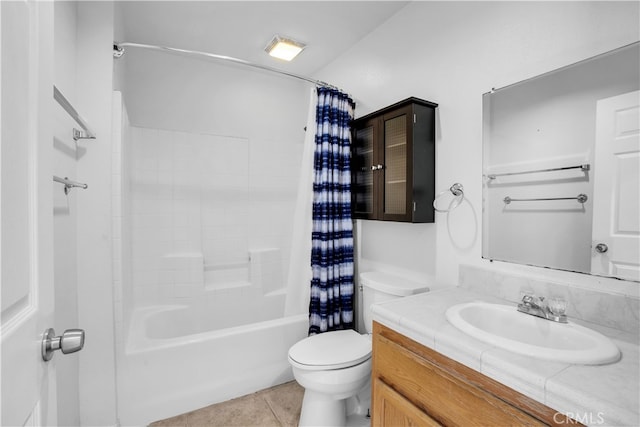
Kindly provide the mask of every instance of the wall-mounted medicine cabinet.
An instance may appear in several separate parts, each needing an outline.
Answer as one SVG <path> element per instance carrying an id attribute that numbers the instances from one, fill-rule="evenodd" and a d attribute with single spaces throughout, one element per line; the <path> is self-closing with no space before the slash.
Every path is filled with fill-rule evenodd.
<path id="1" fill-rule="evenodd" d="M 435 110 L 439 104 L 412 97 L 352 121 L 352 213 L 354 218 L 361 219 L 423 223 L 434 222 L 434 210 L 432 205 L 435 194 Z"/>

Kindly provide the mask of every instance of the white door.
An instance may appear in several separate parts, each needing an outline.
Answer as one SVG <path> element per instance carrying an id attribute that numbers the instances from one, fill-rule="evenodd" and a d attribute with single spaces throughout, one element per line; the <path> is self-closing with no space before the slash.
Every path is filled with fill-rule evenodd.
<path id="1" fill-rule="evenodd" d="M 1 287 L 0 299 L 1 313 L 0 339 L 1 349 L 1 387 L 0 426 L 47 425 L 56 424 L 55 368 L 51 362 L 44 362 L 41 355 L 41 341 L 44 330 L 53 325 L 52 190 L 50 113 L 53 101 L 52 60 L 53 16 L 52 2 L 39 2 L 35 0 L 0 1 L 0 121 L 1 133 L 0 170 L 1 174 L 0 199 L 1 204 L 0 255 Z"/>
<path id="2" fill-rule="evenodd" d="M 596 119 L 596 143 L 594 163 L 594 203 L 592 239 L 592 273 L 608 275 L 631 280 L 640 280 L 640 92 L 636 91 L 598 101 Z"/>

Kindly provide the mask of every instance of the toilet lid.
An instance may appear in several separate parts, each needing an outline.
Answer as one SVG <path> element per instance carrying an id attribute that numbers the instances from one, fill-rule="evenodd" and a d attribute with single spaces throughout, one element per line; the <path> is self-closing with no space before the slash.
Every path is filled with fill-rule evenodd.
<path id="1" fill-rule="evenodd" d="M 304 339 L 292 346 L 289 351 L 289 358 L 291 362 L 301 369 L 316 370 L 339 369 L 357 365 L 371 357 L 372 347 L 371 341 L 365 336 L 361 335 L 353 330 L 340 330 L 314 335 Z"/>

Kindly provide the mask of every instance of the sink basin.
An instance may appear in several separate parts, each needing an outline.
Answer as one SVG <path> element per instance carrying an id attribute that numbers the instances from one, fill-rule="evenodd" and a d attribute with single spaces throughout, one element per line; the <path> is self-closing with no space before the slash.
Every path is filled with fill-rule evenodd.
<path id="1" fill-rule="evenodd" d="M 619 349 L 609 338 L 593 330 L 570 322 L 563 324 L 518 312 L 515 306 L 504 305 L 481 302 L 454 305 L 446 311 L 446 319 L 457 328 L 475 338 L 503 349 L 537 358 L 574 364 L 598 365 L 617 361 L 620 357 Z"/>

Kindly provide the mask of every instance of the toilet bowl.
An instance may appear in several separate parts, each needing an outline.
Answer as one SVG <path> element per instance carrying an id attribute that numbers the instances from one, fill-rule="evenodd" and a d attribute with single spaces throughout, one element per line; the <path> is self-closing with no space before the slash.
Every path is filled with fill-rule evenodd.
<path id="1" fill-rule="evenodd" d="M 366 385 L 371 372 L 371 341 L 365 336 L 359 334 L 353 330 L 341 330 L 307 337 L 290 348 L 289 357 L 295 380 L 305 389 L 299 426 L 345 426 L 346 420 L 345 399 L 352 397 Z"/>
<path id="2" fill-rule="evenodd" d="M 299 426 L 347 426 L 347 418 L 361 418 L 362 422 L 349 422 L 355 425 L 368 425 L 367 416 L 370 401 L 371 349 L 372 316 L 370 310 L 371 304 L 428 291 L 428 287 L 423 283 L 419 283 L 382 272 L 368 272 L 360 274 L 360 282 L 363 292 L 363 317 L 368 334 L 362 335 L 353 330 L 345 330 L 333 331 L 308 337 L 295 344 L 290 348 L 288 356 L 296 381 L 305 388 Z"/>

